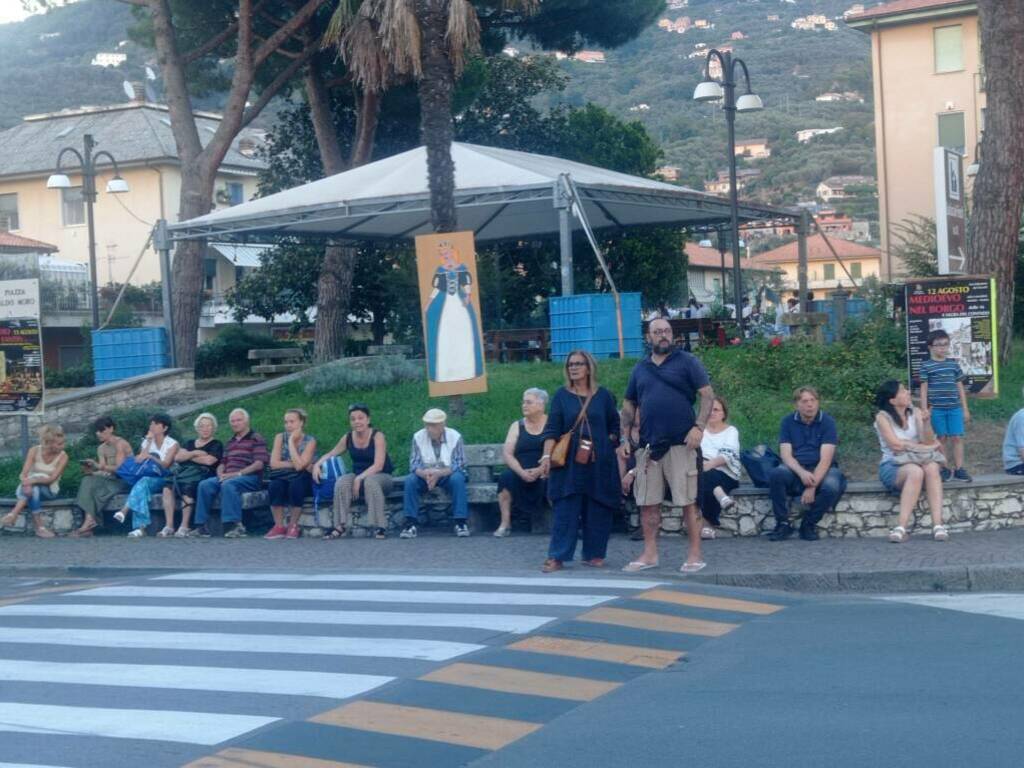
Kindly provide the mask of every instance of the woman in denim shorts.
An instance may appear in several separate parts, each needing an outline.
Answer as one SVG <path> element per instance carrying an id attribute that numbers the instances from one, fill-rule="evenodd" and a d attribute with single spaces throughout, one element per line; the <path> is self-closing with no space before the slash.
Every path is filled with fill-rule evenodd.
<path id="1" fill-rule="evenodd" d="M 926 492 L 931 512 L 933 537 L 940 542 L 949 539 L 948 529 L 942 522 L 943 498 L 942 494 L 941 465 L 934 461 L 925 464 L 909 463 L 897 464 L 895 455 L 908 450 L 938 448 L 927 410 L 912 407 L 910 391 L 896 380 L 888 380 L 881 385 L 876 393 L 875 403 L 878 410 L 874 423 L 882 454 L 878 477 L 888 491 L 900 496 L 898 521 L 888 537 L 892 543 L 903 543 L 909 538 L 908 527 L 922 490 Z"/>

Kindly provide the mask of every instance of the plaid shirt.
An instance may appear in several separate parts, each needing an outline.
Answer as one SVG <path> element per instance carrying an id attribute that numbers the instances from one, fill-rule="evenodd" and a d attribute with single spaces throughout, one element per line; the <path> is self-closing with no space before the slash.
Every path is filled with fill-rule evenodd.
<path id="1" fill-rule="evenodd" d="M 251 430 L 241 436 L 235 435 L 227 442 L 222 463 L 222 472 L 227 473 L 237 472 L 258 461 L 263 462 L 265 468 L 269 463 L 270 457 L 265 439 L 260 435 Z"/>

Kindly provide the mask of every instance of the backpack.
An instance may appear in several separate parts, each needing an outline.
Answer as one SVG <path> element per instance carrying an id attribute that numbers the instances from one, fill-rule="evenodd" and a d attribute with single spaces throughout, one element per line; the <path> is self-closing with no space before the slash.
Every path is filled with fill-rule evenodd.
<path id="1" fill-rule="evenodd" d="M 333 456 L 322 463 L 320 470 L 320 480 L 312 483 L 313 488 L 314 514 L 318 513 L 318 507 L 321 500 L 332 504 L 336 482 L 345 474 L 346 469 L 340 457 Z"/>
<path id="2" fill-rule="evenodd" d="M 750 449 L 742 450 L 740 456 L 741 463 L 753 484 L 759 488 L 767 488 L 769 484 L 768 480 L 770 472 L 782 463 L 781 458 L 766 445 L 762 444 Z"/>

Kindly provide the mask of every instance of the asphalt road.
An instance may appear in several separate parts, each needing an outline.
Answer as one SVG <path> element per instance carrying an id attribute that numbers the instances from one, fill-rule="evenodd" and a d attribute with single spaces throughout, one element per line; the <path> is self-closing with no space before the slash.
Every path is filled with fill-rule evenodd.
<path id="1" fill-rule="evenodd" d="M 503 766 L 810 766 L 1019 766 L 1024 753 L 1021 642 L 1024 637 L 1024 595 L 813 596 L 622 578 L 615 573 L 539 575 L 488 570 L 475 574 L 268 571 L 160 573 L 96 581 L 0 578 L 0 766 L 90 768 L 102 766 L 220 768 L 375 766 Z"/>

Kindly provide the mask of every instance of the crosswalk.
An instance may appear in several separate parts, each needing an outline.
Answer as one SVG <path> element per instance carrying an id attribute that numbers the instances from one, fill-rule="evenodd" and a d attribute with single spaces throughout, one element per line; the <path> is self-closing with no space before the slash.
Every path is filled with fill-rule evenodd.
<path id="1" fill-rule="evenodd" d="M 0 766 L 161 768 L 197 762 L 213 748 L 243 737 L 256 739 L 286 721 L 309 727 L 348 728 L 354 719 L 376 718 L 387 704 L 364 701 L 342 706 L 346 700 L 382 690 L 398 679 L 429 687 L 460 678 L 484 681 L 491 691 L 528 692 L 558 676 L 541 671 L 503 669 L 501 662 L 481 670 L 459 660 L 488 649 L 504 654 L 518 642 L 528 643 L 521 651 L 537 651 L 532 633 L 594 611 L 613 610 L 606 605 L 659 588 L 658 582 L 610 578 L 334 573 L 272 573 L 185 572 L 5 601 L 0 607 Z M 600 647 L 567 638 L 548 640 L 546 653 L 570 653 L 566 705 L 596 696 L 620 683 L 614 674 L 606 681 L 583 684 L 571 676 L 574 662 L 614 668 L 612 661 L 657 669 L 681 654 L 658 648 L 638 655 L 637 649 L 603 642 Z M 706 637 L 727 630 L 727 623 L 696 619 L 685 629 Z M 605 616 L 602 626 L 618 623 L 623 632 L 640 631 L 627 617 Z M 422 708 L 407 706 L 400 732 L 424 716 Z M 471 733 L 485 721 L 466 713 L 464 725 Z M 461 702 L 472 701 L 474 687 L 467 683 Z M 535 726 L 506 726 L 520 736 Z M 538 711 L 553 711 L 557 704 L 540 702 Z"/>
<path id="2" fill-rule="evenodd" d="M 901 595 L 883 598 L 889 601 L 967 613 L 1019 620 L 1024 620 L 1024 595 L 1011 593 L 966 593 L 962 594 L 916 595 Z"/>

